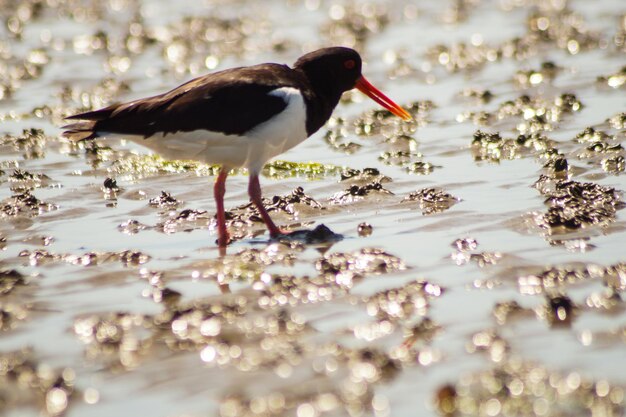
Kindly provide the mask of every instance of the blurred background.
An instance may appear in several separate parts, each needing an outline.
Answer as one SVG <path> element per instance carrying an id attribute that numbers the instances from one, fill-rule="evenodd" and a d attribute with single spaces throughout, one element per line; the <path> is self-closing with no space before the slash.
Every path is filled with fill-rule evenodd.
<path id="1" fill-rule="evenodd" d="M 624 414 L 626 318 L 624 311 L 626 225 L 624 221 L 626 95 L 626 6 L 623 1 L 509 0 L 385 1 L 321 0 L 145 1 L 0 0 L 0 414 L 8 416 L 42 415 L 261 416 L 412 416 L 416 415 L 519 416 L 620 416 Z M 293 229 L 324 224 L 345 237 L 341 242 L 318 244 L 269 242 L 256 215 L 247 208 L 247 176 L 236 173 L 228 180 L 226 202 L 236 240 L 222 257 L 215 244 L 212 168 L 185 161 L 165 161 L 130 141 L 73 143 L 59 136 L 66 115 L 163 92 L 206 72 L 265 62 L 293 63 L 301 54 L 334 44 L 356 48 L 363 55 L 365 76 L 414 115 L 412 123 L 393 119 L 358 92 L 347 92 L 326 127 L 267 167 L 261 182 L 278 224 Z"/>

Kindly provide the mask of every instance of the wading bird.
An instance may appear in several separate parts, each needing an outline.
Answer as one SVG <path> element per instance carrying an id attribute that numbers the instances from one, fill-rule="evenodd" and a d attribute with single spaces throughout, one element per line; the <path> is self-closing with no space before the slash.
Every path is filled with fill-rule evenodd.
<path id="1" fill-rule="evenodd" d="M 305 54 L 296 61 L 292 68 L 286 65 L 271 63 L 228 69 L 196 78 L 166 93 L 71 116 L 67 118 L 81 121 L 65 126 L 64 136 L 74 140 L 88 140 L 103 136 L 120 135 L 146 147 L 169 159 L 182 159 L 222 165 L 214 186 L 219 247 L 225 247 L 229 242 L 224 205 L 225 183 L 229 170 L 245 166 L 249 173 L 248 193 L 266 225 L 272 239 L 283 234 L 270 217 L 262 202 L 259 173 L 267 161 L 302 142 L 322 127 L 329 118 L 344 92 L 356 88 L 398 117 L 408 120 L 412 117 L 402 108 L 369 83 L 361 73 L 362 63 L 360 55 L 352 49 L 341 47 L 330 47 Z"/>

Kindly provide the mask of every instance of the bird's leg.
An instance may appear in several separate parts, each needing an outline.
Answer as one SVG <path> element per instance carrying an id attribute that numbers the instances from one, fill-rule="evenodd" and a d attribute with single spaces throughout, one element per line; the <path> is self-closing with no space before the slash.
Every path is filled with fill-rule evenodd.
<path id="1" fill-rule="evenodd" d="M 217 213 L 216 213 L 218 233 L 218 247 L 226 247 L 229 242 L 229 237 L 226 225 L 225 212 L 224 206 L 225 184 L 228 173 L 228 168 L 222 167 L 214 185 L 214 196 L 216 203 Z"/>
<path id="2" fill-rule="evenodd" d="M 272 220 L 267 211 L 263 205 L 262 198 L 261 189 L 259 181 L 258 174 L 250 174 L 248 192 L 251 200 L 258 210 L 270 233 L 270 237 L 275 238 L 284 233 L 278 228 Z"/>

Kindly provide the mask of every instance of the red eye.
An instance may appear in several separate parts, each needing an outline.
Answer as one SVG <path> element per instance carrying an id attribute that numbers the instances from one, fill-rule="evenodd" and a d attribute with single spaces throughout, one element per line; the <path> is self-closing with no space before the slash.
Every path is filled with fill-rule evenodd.
<path id="1" fill-rule="evenodd" d="M 347 69 L 352 69 L 354 68 L 356 64 L 354 60 L 346 60 L 344 63 L 344 67 Z"/>

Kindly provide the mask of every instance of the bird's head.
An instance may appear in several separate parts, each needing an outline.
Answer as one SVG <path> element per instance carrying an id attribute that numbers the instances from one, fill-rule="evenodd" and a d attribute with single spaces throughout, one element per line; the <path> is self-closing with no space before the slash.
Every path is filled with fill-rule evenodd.
<path id="1" fill-rule="evenodd" d="M 356 50 L 344 47 L 332 47 L 317 50 L 304 55 L 296 61 L 293 68 L 302 70 L 316 89 L 338 97 L 344 92 L 356 88 L 397 116 L 405 120 L 412 120 L 410 114 L 403 109 L 370 83 L 362 74 L 362 59 Z"/>

